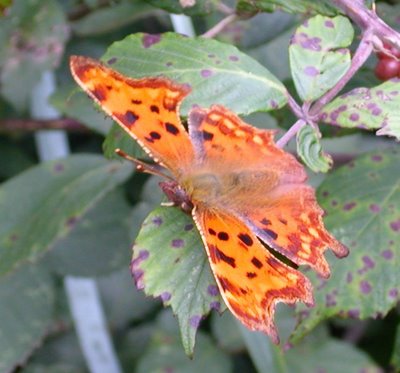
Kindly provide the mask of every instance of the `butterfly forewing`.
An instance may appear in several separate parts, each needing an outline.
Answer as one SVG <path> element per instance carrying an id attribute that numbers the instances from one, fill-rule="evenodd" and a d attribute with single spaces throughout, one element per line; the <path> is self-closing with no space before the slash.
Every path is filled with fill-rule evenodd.
<path id="1" fill-rule="evenodd" d="M 127 132 L 132 136 L 153 159 L 168 168 L 173 174 L 178 175 L 192 163 L 193 155 L 193 148 L 186 130 L 179 120 L 179 107 L 181 102 L 190 91 L 188 87 L 174 83 L 169 80 L 161 78 L 133 79 L 125 77 L 95 60 L 85 57 L 73 56 L 70 61 L 70 65 L 73 76 L 78 83 L 102 108 L 110 116 Z"/>
<path id="2" fill-rule="evenodd" d="M 222 295 L 228 307 L 237 318 L 250 329 L 268 333 L 274 342 L 278 342 L 278 337 L 273 320 L 274 309 L 277 302 L 283 302 L 291 304 L 300 301 L 309 304 L 313 303 L 311 284 L 307 278 L 300 272 L 291 268 L 279 261 L 259 242 L 257 238 L 244 223 L 232 215 L 223 211 L 205 209 L 199 206 L 193 211 L 193 216 L 200 231 L 207 251 L 211 267 Z"/>

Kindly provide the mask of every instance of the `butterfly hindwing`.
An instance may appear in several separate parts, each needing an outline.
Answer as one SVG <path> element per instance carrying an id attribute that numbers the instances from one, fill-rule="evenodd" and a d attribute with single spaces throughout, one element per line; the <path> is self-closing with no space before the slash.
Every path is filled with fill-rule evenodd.
<path id="1" fill-rule="evenodd" d="M 278 342 L 278 337 L 273 320 L 274 309 L 277 302 L 283 302 L 292 304 L 301 300 L 309 305 L 313 303 L 311 283 L 302 273 L 284 264 L 278 260 L 261 244 L 257 238 L 245 224 L 234 216 L 223 211 L 206 209 L 200 206 L 194 209 L 193 215 L 204 242 L 211 267 L 222 295 L 228 307 L 237 318 L 250 329 L 262 331 L 268 334 L 274 342 Z"/>
<path id="2" fill-rule="evenodd" d="M 102 108 L 110 116 L 129 134 L 134 138 L 153 159 L 169 169 L 176 175 L 191 164 L 193 157 L 192 145 L 186 130 L 181 123 L 179 116 L 179 107 L 181 102 L 190 90 L 187 86 L 177 84 L 167 79 L 159 78 L 132 79 L 124 76 L 95 60 L 86 57 L 72 56 L 70 62 L 71 71 L 76 81 Z"/>

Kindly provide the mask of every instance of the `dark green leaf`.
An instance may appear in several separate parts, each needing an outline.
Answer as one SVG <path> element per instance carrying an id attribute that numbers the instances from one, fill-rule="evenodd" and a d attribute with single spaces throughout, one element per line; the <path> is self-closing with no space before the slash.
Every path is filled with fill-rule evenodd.
<path id="1" fill-rule="evenodd" d="M 148 349 L 140 358 L 136 371 L 138 373 L 146 373 L 150 372 L 155 373 L 175 372 L 186 373 L 204 373 L 205 369 L 209 373 L 228 373 L 232 372 L 231 362 L 226 354 L 215 345 L 209 336 L 202 332 L 198 332 L 196 348 L 193 359 L 189 359 L 182 351 L 179 339 L 179 331 L 171 314 L 164 311 L 159 319 L 157 323 L 158 328 L 154 332 Z"/>
<path id="2" fill-rule="evenodd" d="M 132 166 L 118 162 L 109 162 L 98 156 L 86 155 L 80 155 L 46 163 L 29 170 L 3 184 L 0 189 L 0 274 L 2 275 L 13 270 L 17 265 L 28 260 L 33 260 L 56 243 L 61 238 L 68 234 L 75 225 L 79 223 L 85 212 L 116 186 L 126 180 L 132 170 Z"/>
<path id="3" fill-rule="evenodd" d="M 381 373 L 382 371 L 365 353 L 358 349 L 352 344 L 334 339 L 327 334 L 314 333 L 305 340 L 286 352 L 285 357 L 288 369 L 287 372 L 305 373 L 316 372 L 338 373 L 349 372 Z"/>
<path id="4" fill-rule="evenodd" d="M 108 50 L 103 60 L 110 63 L 113 68 L 130 77 L 166 76 L 180 83 L 189 84 L 192 88 L 192 92 L 184 101 L 180 113 L 185 116 L 194 105 L 207 107 L 213 104 L 222 104 L 239 114 L 247 114 L 257 111 L 264 111 L 283 106 L 286 102 L 286 89 L 270 72 L 250 57 L 244 54 L 233 46 L 213 40 L 202 38 L 188 38 L 178 34 L 167 33 L 162 35 L 138 34 L 132 35 L 121 41 L 113 44 Z"/>
<path id="5" fill-rule="evenodd" d="M 317 172 L 328 172 L 332 165 L 333 161 L 329 154 L 326 154 L 322 149 L 319 137 L 320 137 L 316 130 L 309 125 L 305 125 L 297 134 L 297 152 L 303 161 L 312 171 Z"/>
<path id="6" fill-rule="evenodd" d="M 152 212 L 145 221 L 135 243 L 132 264 L 132 273 L 138 287 L 144 289 L 146 294 L 161 298 L 165 305 L 170 305 L 173 311 L 178 317 L 184 348 L 187 354 L 192 355 L 194 346 L 196 332 L 202 318 L 213 309 L 219 310 L 224 307 L 221 299 L 198 233 L 191 218 L 176 208 L 168 207 L 160 207 Z"/>
<path id="7" fill-rule="evenodd" d="M 234 353 L 241 351 L 245 349 L 245 345 L 241 334 L 238 327 L 237 322 L 231 312 L 225 312 L 221 315 L 222 314 L 213 313 L 211 316 L 211 326 L 213 334 L 218 343 L 218 345 L 226 351 Z"/>
<path id="8" fill-rule="evenodd" d="M 318 198 L 327 214 L 325 221 L 328 230 L 350 248 L 350 254 L 348 258 L 331 260 L 332 275 L 328 280 L 314 278 L 316 308 L 305 309 L 300 306 L 302 318 L 293 340 L 298 339 L 323 320 L 335 315 L 360 319 L 385 315 L 400 299 L 400 273 L 398 269 L 400 264 L 400 256 L 398 252 L 400 245 L 400 151 L 392 149 L 365 154 L 353 162 L 340 168 L 327 177 L 318 190 Z"/>
<path id="9" fill-rule="evenodd" d="M 7 277 L 3 277 L 0 282 L 0 370 L 2 372 L 10 372 L 14 370 L 18 364 L 26 360 L 48 332 L 52 322 L 52 318 L 54 303 L 54 293 L 51 278 L 45 271 L 39 268 L 29 265 Z"/>
<path id="10" fill-rule="evenodd" d="M 64 13 L 58 1 L 54 0 L 47 0 L 35 1 L 15 0 L 0 25 L 0 69 L 1 95 L 17 109 L 21 111 L 27 109 L 28 101 L 32 89 L 39 79 L 43 71 L 53 69 L 58 63 L 64 50 L 64 45 L 69 35 Z"/>
<path id="11" fill-rule="evenodd" d="M 144 295 L 141 291 L 137 290 L 132 280 L 131 274 L 127 265 L 125 269 L 113 273 L 107 276 L 103 276 L 97 280 L 104 307 L 107 317 L 108 323 L 114 328 L 124 329 L 133 321 L 145 318 L 150 312 L 154 311 L 155 307 L 159 306 L 158 302 Z"/>
<path id="12" fill-rule="evenodd" d="M 155 9 L 143 1 L 137 0 L 122 0 L 121 2 L 113 4 L 113 3 L 106 7 L 101 7 L 91 12 L 86 16 L 75 21 L 71 24 L 73 32 L 77 35 L 87 37 L 87 36 L 98 35 L 111 32 L 131 23 L 136 20 L 147 15 L 151 12 L 155 12 Z"/>
<path id="13" fill-rule="evenodd" d="M 385 82 L 382 84 L 372 88 L 357 88 L 340 96 L 324 107 L 323 111 L 321 114 L 321 120 L 332 125 L 349 128 L 378 129 L 377 135 L 386 135 L 393 136 L 400 140 L 400 117 L 399 113 L 400 97 L 400 80 L 396 78 Z"/>
<path id="14" fill-rule="evenodd" d="M 202 15 L 206 15 L 211 13 L 216 7 L 219 1 L 215 0 L 180 0 L 182 1 L 174 0 L 145 0 L 150 4 L 157 8 L 163 9 L 170 13 L 179 14 L 185 14 L 189 16 Z"/>
<path id="15" fill-rule="evenodd" d="M 253 332 L 249 330 L 237 321 L 237 324 L 241 332 L 249 353 L 255 366 L 259 372 L 278 373 L 285 373 L 287 370 L 282 349 L 272 343 L 268 336 L 259 332 Z"/>
<path id="16" fill-rule="evenodd" d="M 84 215 L 80 219 L 79 224 L 75 224 L 68 235 L 58 240 L 47 257 L 47 264 L 55 271 L 60 274 L 87 277 L 93 277 L 109 273 L 117 269 L 127 266 L 130 260 L 131 252 L 131 242 L 129 238 L 129 218 L 131 210 L 121 188 L 117 188 L 106 196 Z"/>
<path id="17" fill-rule="evenodd" d="M 390 362 L 392 366 L 393 366 L 395 371 L 400 370 L 400 324 L 398 324 L 397 327 L 395 341 L 393 351 Z"/>
<path id="18" fill-rule="evenodd" d="M 343 76 L 349 68 L 351 61 L 350 52 L 347 48 L 353 40 L 354 32 L 350 22 L 347 18 L 340 16 L 333 18 L 324 17 L 318 15 L 304 22 L 296 31 L 292 39 L 289 49 L 289 54 L 291 70 L 296 89 L 302 100 L 308 102 L 313 101 L 319 98 L 337 83 Z"/>
<path id="19" fill-rule="evenodd" d="M 237 6 L 237 10 L 240 14 L 257 13 L 261 11 L 266 12 L 273 12 L 277 10 L 281 10 L 286 12 L 298 14 L 299 13 L 303 13 L 308 15 L 317 14 L 321 14 L 329 16 L 333 16 L 339 13 L 338 9 L 332 6 L 332 2 L 329 0 L 321 0 L 317 1 L 313 0 L 239 0 Z"/>

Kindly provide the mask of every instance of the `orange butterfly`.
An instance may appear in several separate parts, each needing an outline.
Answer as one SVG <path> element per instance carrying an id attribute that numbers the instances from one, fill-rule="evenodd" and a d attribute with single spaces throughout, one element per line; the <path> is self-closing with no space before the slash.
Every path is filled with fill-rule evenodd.
<path id="1" fill-rule="evenodd" d="M 193 108 L 188 116 L 188 132 L 180 121 L 179 108 L 182 101 L 191 89 L 163 78 L 132 79 L 124 76 L 93 59 L 73 55 L 70 62 L 71 71 L 78 84 L 129 134 L 135 139 L 154 161 L 169 171 L 172 181 L 163 183 L 163 188 L 169 198 L 191 213 L 203 240 L 214 276 L 227 306 L 238 319 L 251 330 L 259 330 L 268 334 L 275 343 L 279 341 L 273 320 L 273 316 L 276 303 L 283 302 L 290 304 L 300 301 L 313 305 L 312 284 L 302 273 L 279 260 L 273 251 L 278 252 L 297 265 L 309 265 L 324 277 L 329 277 L 329 266 L 322 254 L 329 246 L 339 258 L 347 255 L 348 250 L 325 230 L 322 220 L 323 212 L 316 202 L 314 190 L 305 184 L 306 174 L 303 168 L 293 156 L 276 147 L 273 140 L 274 131 L 257 129 L 247 124 L 223 106 L 215 105 L 208 109 Z M 138 160 L 140 168 L 146 170 L 146 166 Z"/>

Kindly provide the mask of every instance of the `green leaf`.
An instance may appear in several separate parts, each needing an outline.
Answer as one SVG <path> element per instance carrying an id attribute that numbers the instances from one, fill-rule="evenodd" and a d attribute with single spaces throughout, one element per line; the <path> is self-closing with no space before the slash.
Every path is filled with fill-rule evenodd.
<path id="1" fill-rule="evenodd" d="M 183 345 L 186 353 L 192 356 L 196 332 L 202 318 L 213 309 L 220 311 L 224 306 L 212 273 L 198 232 L 191 218 L 178 209 L 169 207 L 160 207 L 152 212 L 144 222 L 133 249 L 132 271 L 137 287 L 144 290 L 146 294 L 161 298 L 165 305 L 171 305 L 173 312 L 177 315 L 180 327 Z"/>
<path id="2" fill-rule="evenodd" d="M 357 88 L 340 96 L 324 107 L 320 117 L 323 122 L 338 126 L 349 128 L 378 129 L 377 135 L 384 135 L 393 136 L 400 140 L 400 116 L 399 112 L 400 98 L 400 79 L 395 78 L 373 88 Z"/>
<path id="3" fill-rule="evenodd" d="M 328 16 L 334 16 L 340 12 L 337 8 L 333 7 L 330 0 L 317 0 L 319 1 L 311 0 L 239 0 L 237 4 L 237 10 L 240 14 L 264 12 L 273 12 L 279 10 L 295 14 L 302 13 L 309 15 L 316 14 L 320 14 Z"/>
<path id="4" fill-rule="evenodd" d="M 249 353 L 255 366 L 259 372 L 272 373 L 285 373 L 287 370 L 282 349 L 272 343 L 266 335 L 259 332 L 253 332 L 249 330 L 237 321 L 237 324 L 241 332 Z"/>
<path id="5" fill-rule="evenodd" d="M 3 277 L 0 282 L 0 372 L 11 372 L 21 363 L 26 359 L 39 344 L 48 332 L 52 322 L 54 303 L 54 292 L 51 278 L 43 269 L 29 265 L 7 277 Z"/>
<path id="6" fill-rule="evenodd" d="M 154 311 L 155 308 L 159 306 L 159 303 L 153 299 L 145 296 L 143 292 L 137 290 L 132 281 L 132 277 L 127 265 L 123 270 L 116 271 L 109 275 L 98 278 L 97 282 L 108 323 L 115 329 L 125 330 L 132 321 L 137 321 L 144 318 Z"/>
<path id="7" fill-rule="evenodd" d="M 157 326 L 147 351 L 142 355 L 139 361 L 135 372 L 140 373 L 146 373 L 150 372 L 155 373 L 175 372 L 184 373 L 204 373 L 205 368 L 210 373 L 228 373 L 232 372 L 232 365 L 230 360 L 226 354 L 215 345 L 209 336 L 200 331 L 198 334 L 196 349 L 193 359 L 189 359 L 182 351 L 179 339 L 179 332 L 176 323 L 171 314 L 164 311 L 158 319 Z"/>
<path id="8" fill-rule="evenodd" d="M 105 139 L 103 143 L 103 151 L 105 156 L 109 159 L 116 159 L 121 160 L 121 156 L 120 156 L 114 151 L 118 148 L 122 150 L 126 153 L 135 158 L 141 159 L 148 158 L 147 154 L 142 149 L 138 143 L 124 130 L 116 123 L 114 123 Z"/>
<path id="9" fill-rule="evenodd" d="M 107 195 L 81 217 L 79 223 L 74 225 L 68 235 L 58 240 L 55 244 L 52 251 L 47 254 L 46 261 L 47 265 L 54 271 L 62 275 L 69 275 L 87 277 L 93 277 L 109 273 L 119 268 L 126 267 L 130 260 L 130 249 L 129 226 L 128 221 L 131 210 L 122 188 L 116 188 Z"/>
<path id="10" fill-rule="evenodd" d="M 396 368 L 393 370 L 400 370 L 400 324 L 397 325 L 395 341 L 393 351 L 390 362 L 392 367 Z"/>
<path id="11" fill-rule="evenodd" d="M 354 31 L 349 20 L 341 15 L 334 18 L 323 17 L 318 15 L 304 22 L 296 31 L 291 41 L 289 52 L 290 63 L 292 76 L 298 93 L 302 100 L 309 102 L 318 99 L 338 82 L 350 67 L 351 61 L 350 51 L 347 47 L 351 44 L 354 35 Z"/>
<path id="12" fill-rule="evenodd" d="M 180 0 L 182 1 L 174 0 L 145 0 L 150 4 L 157 8 L 163 9 L 170 13 L 179 14 L 185 14 L 189 16 L 197 16 L 210 14 L 212 12 L 216 9 L 218 2 L 217 0 Z"/>
<path id="13" fill-rule="evenodd" d="M 245 345 L 241 334 L 237 325 L 237 321 L 231 312 L 224 312 L 222 315 L 214 313 L 211 316 L 211 325 L 212 333 L 220 347 L 229 352 L 234 353 L 241 351 L 245 349 Z"/>
<path id="14" fill-rule="evenodd" d="M 297 152 L 300 157 L 305 164 L 314 172 L 328 172 L 331 167 L 333 162 L 331 156 L 323 151 L 320 141 L 319 135 L 316 130 L 309 125 L 305 125 L 297 134 Z"/>
<path id="15" fill-rule="evenodd" d="M 118 3 L 112 3 L 106 7 L 100 7 L 87 15 L 71 23 L 72 30 L 76 35 L 85 37 L 95 35 L 99 35 L 112 32 L 137 20 L 155 11 L 150 5 L 143 1 L 137 0 L 123 0 Z"/>
<path id="16" fill-rule="evenodd" d="M 239 51 L 236 47 L 213 40 L 204 38 L 188 38 L 178 34 L 168 33 L 161 35 L 139 34 L 132 35 L 119 42 L 114 43 L 102 59 L 123 74 L 135 78 L 161 75 L 191 86 L 192 92 L 184 101 L 180 113 L 185 116 L 194 105 L 207 107 L 213 104 L 222 104 L 239 114 L 247 114 L 258 111 L 264 111 L 283 106 L 287 100 L 285 87 L 266 69 L 250 57 Z"/>
<path id="17" fill-rule="evenodd" d="M 6 15 L 2 20 L 0 27 L 0 92 L 4 99 L 11 103 L 17 110 L 22 111 L 27 109 L 29 97 L 32 89 L 39 79 L 43 71 L 54 69 L 57 65 L 64 51 L 64 45 L 69 36 L 65 15 L 59 2 L 55 0 L 30 1 L 22 0 L 15 0 Z"/>
<path id="18" fill-rule="evenodd" d="M 326 335 L 320 335 L 314 336 L 314 333 L 304 341 L 293 348 L 288 350 L 285 354 L 288 369 L 287 372 L 305 373 L 314 372 L 338 373 L 347 372 L 379 373 L 383 371 L 369 358 L 367 354 L 358 349 L 352 344 L 340 341 Z"/>
<path id="19" fill-rule="evenodd" d="M 126 164 L 108 162 L 101 157 L 90 155 L 80 155 L 46 163 L 33 168 L 6 182 L 0 188 L 0 275 L 10 272 L 18 265 L 27 260 L 34 260 L 51 247 L 61 238 L 68 234 L 90 207 L 91 207 L 116 186 L 126 180 L 131 173 L 132 167 Z"/>
<path id="20" fill-rule="evenodd" d="M 351 249 L 348 258 L 331 260 L 331 277 L 326 280 L 314 277 L 316 307 L 309 309 L 299 308 L 302 319 L 292 340 L 297 340 L 323 320 L 335 315 L 351 318 L 362 319 L 384 315 L 393 308 L 400 299 L 399 285 L 400 281 L 400 258 L 398 251 L 400 244 L 400 151 L 392 149 L 372 153 L 368 153 L 328 175 L 318 189 L 317 197 L 326 213 L 325 223 L 328 230 Z"/>
<path id="21" fill-rule="evenodd" d="M 96 132 L 104 135 L 108 133 L 114 122 L 111 118 L 105 116 L 104 112 L 94 105 L 91 99 L 75 85 L 72 86 L 68 85 L 58 90 L 51 97 L 51 103 L 57 110 L 71 118 L 74 118 L 89 128 Z"/>

